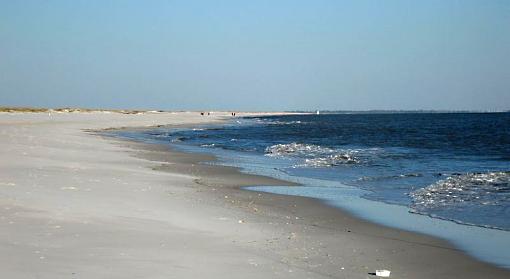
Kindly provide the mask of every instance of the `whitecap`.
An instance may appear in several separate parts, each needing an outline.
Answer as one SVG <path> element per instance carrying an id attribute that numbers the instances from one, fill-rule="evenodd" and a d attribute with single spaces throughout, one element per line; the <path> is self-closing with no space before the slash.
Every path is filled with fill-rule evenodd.
<path id="1" fill-rule="evenodd" d="M 288 157 L 302 159 L 302 163 L 295 165 L 295 167 L 328 167 L 352 164 L 358 164 L 368 160 L 371 155 L 376 149 L 342 149 L 319 146 L 319 145 L 297 143 L 293 143 L 283 144 L 278 144 L 270 146 L 265 149 L 266 156 L 279 157 Z"/>
<path id="2" fill-rule="evenodd" d="M 333 153 L 334 151 L 333 149 L 311 144 L 290 143 L 288 144 L 278 144 L 271 146 L 267 147 L 265 150 L 266 155 L 273 156 L 280 156 L 289 155 L 300 156 L 298 155 L 307 156 L 311 156 L 316 154 L 320 154 Z"/>
<path id="3" fill-rule="evenodd" d="M 453 175 L 445 179 L 439 181 L 429 186 L 410 193 L 412 199 L 411 208 L 415 211 L 420 212 L 427 211 L 432 209 L 445 208 L 456 206 L 466 206 L 464 205 L 477 206 L 498 205 L 510 201 L 510 170 L 503 172 L 471 173 L 457 175 Z"/>
<path id="4" fill-rule="evenodd" d="M 214 142 L 213 144 L 203 144 L 199 146 L 203 147 L 215 147 L 215 146 Z"/>

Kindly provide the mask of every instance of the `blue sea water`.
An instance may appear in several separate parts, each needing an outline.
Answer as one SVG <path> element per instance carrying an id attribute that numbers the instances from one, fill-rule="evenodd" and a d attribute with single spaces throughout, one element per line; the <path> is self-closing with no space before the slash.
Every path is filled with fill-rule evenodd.
<path id="1" fill-rule="evenodd" d="M 187 129 L 174 129 L 160 128 L 148 131 L 122 132 L 121 136 L 135 137 L 158 142 L 165 142 L 189 151 L 210 152 L 220 157 L 222 163 L 239 166 L 248 172 L 273 176 L 302 183 L 304 187 L 289 188 L 260 186 L 251 189 L 271 192 L 318 197 L 333 205 L 346 208 L 365 218 L 388 225 L 432 234 L 453 240 L 470 253 L 503 266 L 510 266 L 510 253 L 506 251 L 510 246 L 510 210 L 510 113 L 404 113 L 400 114 L 337 114 L 276 116 L 237 118 L 225 124 Z M 465 238 L 458 237 L 460 231 L 464 232 Z M 392 216 L 380 212 L 394 212 Z M 482 238 L 492 238 L 490 243 Z"/>

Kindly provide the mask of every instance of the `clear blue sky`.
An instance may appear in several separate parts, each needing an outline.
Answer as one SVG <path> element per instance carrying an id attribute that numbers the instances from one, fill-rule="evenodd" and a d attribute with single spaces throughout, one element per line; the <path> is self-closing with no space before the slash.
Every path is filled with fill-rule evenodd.
<path id="1" fill-rule="evenodd" d="M 195 109 L 279 110 L 322 109 L 361 110 L 370 109 L 510 109 L 510 1 L 429 0 L 425 1 L 276 1 L 123 1 L 26 1 L 0 0 L 0 105 L 57 107 L 66 106 L 116 108 Z"/>

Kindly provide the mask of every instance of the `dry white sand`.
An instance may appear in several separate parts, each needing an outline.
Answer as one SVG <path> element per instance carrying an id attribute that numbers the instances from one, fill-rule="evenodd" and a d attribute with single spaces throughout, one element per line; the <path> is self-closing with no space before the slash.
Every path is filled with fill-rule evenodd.
<path id="1" fill-rule="evenodd" d="M 130 157 L 123 149 L 97 137 L 84 134 L 81 129 L 126 126 L 142 126 L 173 123 L 186 124 L 213 120 L 194 113 L 132 115 L 96 113 L 72 114 L 0 114 L 0 224 L 0 278 L 220 278 L 230 274 L 238 278 L 251 277 L 248 269 L 267 260 L 233 244 L 231 236 L 238 234 L 238 220 L 227 226 L 228 221 L 218 221 L 226 214 L 196 207 L 196 201 L 170 197 L 189 194 L 184 187 L 171 186 L 192 184 L 190 176 L 155 172 L 149 168 L 151 162 Z M 273 271 L 269 269 L 255 276 L 273 277 Z"/>
<path id="2" fill-rule="evenodd" d="M 0 113 L 0 278 L 278 278 L 366 278 L 377 268 L 390 268 L 397 278 L 447 278 L 464 274 L 469 266 L 489 274 L 488 278 L 504 278 L 507 272 L 475 261 L 448 247 L 442 242 L 362 222 L 355 221 L 343 215 L 334 216 L 363 231 L 360 235 L 329 227 L 331 215 L 314 224 L 298 221 L 298 216 L 277 214 L 268 206 L 276 196 L 232 192 L 239 200 L 214 188 L 207 188 L 194 182 L 196 177 L 187 172 L 173 173 L 152 170 L 162 164 L 130 155 L 130 148 L 117 142 L 89 134 L 84 129 L 197 123 L 221 120 L 221 113 L 201 117 L 198 113 L 150 113 L 135 115 L 112 113 Z M 447 257 L 460 257 L 460 262 L 452 259 L 450 268 L 439 265 Z M 284 198 L 279 204 L 292 201 L 292 207 L 303 203 L 302 197 L 291 200 Z M 270 196 L 255 209 L 251 194 L 262 199 Z M 311 207 L 320 207 L 315 201 Z M 248 204 L 242 200 L 252 199 Z"/>

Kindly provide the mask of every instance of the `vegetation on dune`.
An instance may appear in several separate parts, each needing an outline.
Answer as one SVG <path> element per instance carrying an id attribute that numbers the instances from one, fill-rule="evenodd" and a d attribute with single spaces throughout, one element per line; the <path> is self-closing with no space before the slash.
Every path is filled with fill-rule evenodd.
<path id="1" fill-rule="evenodd" d="M 0 112 L 46 112 L 49 110 L 45 108 L 40 108 L 22 107 L 0 107 Z"/>
<path id="2" fill-rule="evenodd" d="M 16 112 L 21 113 L 31 113 L 52 112 L 63 113 L 86 112 L 112 112 L 126 114 L 137 114 L 142 113 L 147 111 L 143 110 L 130 110 L 108 109 L 99 109 L 77 108 L 72 108 L 68 107 L 51 109 L 45 108 L 21 107 L 0 107 L 0 112 L 5 112 L 12 113 Z"/>

